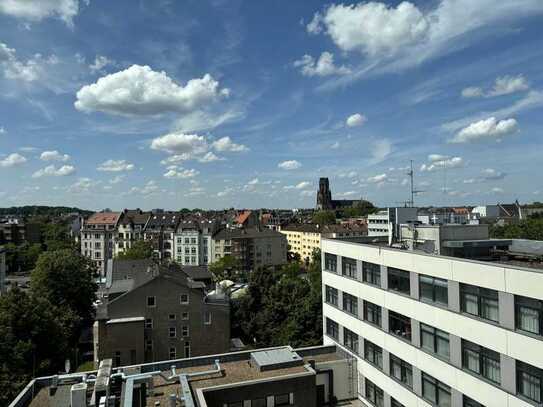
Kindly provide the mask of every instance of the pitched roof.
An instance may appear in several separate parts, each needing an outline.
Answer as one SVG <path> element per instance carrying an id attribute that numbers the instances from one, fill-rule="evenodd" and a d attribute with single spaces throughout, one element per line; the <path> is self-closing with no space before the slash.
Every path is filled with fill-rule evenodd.
<path id="1" fill-rule="evenodd" d="M 121 214 L 122 213 L 116 212 L 99 212 L 93 214 L 87 219 L 86 224 L 102 225 L 103 224 L 113 224 L 117 223 L 118 220 Z"/>
<path id="2" fill-rule="evenodd" d="M 243 225 L 241 224 L 243 224 L 247 221 L 249 217 L 252 213 L 252 211 L 248 210 L 237 215 L 237 216 L 234 221 L 235 223 Z"/>
<path id="3" fill-rule="evenodd" d="M 119 223 L 124 224 L 128 224 L 130 223 L 140 225 L 145 225 L 151 214 L 150 212 L 144 212 L 138 209 L 132 210 L 125 209 L 122 215 Z"/>
<path id="4" fill-rule="evenodd" d="M 284 237 L 284 235 L 279 232 L 266 228 L 262 229 L 254 228 L 246 228 L 242 229 L 236 228 L 222 228 L 213 235 L 213 239 L 218 240 L 232 239 L 241 238 L 252 238 L 275 237 Z"/>
<path id="5" fill-rule="evenodd" d="M 180 214 L 176 212 L 166 212 L 162 213 L 152 214 L 147 223 L 147 227 L 154 228 L 163 226 L 166 227 L 176 228 L 181 218 Z"/>

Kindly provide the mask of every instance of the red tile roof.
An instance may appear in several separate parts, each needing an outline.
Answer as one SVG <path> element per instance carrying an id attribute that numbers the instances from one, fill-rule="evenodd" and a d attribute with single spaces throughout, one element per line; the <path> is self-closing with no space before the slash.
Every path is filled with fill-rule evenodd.
<path id="1" fill-rule="evenodd" d="M 235 223 L 243 225 L 248 219 L 252 212 L 250 211 L 245 211 L 241 213 L 235 218 Z"/>
<path id="2" fill-rule="evenodd" d="M 118 221 L 120 214 L 119 212 L 99 212 L 101 213 L 96 213 L 90 216 L 86 222 L 86 224 L 102 225 L 103 224 L 114 224 Z"/>

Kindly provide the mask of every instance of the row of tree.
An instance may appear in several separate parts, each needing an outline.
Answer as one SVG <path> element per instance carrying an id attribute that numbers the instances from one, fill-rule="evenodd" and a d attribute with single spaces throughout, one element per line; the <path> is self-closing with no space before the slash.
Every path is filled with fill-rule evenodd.
<path id="1" fill-rule="evenodd" d="M 523 220 L 518 223 L 500 226 L 492 226 L 490 229 L 490 235 L 494 238 L 517 239 L 543 240 L 543 217 L 538 214 Z"/>

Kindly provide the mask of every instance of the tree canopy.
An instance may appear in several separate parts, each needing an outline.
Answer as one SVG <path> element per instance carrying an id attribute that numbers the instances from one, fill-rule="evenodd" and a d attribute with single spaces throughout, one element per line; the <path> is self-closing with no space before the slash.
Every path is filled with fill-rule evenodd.
<path id="1" fill-rule="evenodd" d="M 224 280 L 244 281 L 247 279 L 241 269 L 241 264 L 239 260 L 233 256 L 227 255 L 209 265 L 209 271 L 212 273 L 214 281 L 218 282 Z"/>
<path id="2" fill-rule="evenodd" d="M 149 241 L 141 240 L 137 240 L 132 243 L 131 247 L 127 249 L 116 257 L 120 259 L 127 260 L 136 260 L 149 259 L 153 257 L 153 244 Z"/>
<path id="3" fill-rule="evenodd" d="M 490 229 L 490 235 L 494 238 L 517 239 L 543 240 L 543 218 L 536 216 L 523 220 L 516 224 L 513 224 L 501 226 L 492 226 Z"/>
<path id="4" fill-rule="evenodd" d="M 336 216 L 334 211 L 319 211 L 313 214 L 313 223 L 315 223 L 321 225 L 334 224 L 336 221 Z"/>

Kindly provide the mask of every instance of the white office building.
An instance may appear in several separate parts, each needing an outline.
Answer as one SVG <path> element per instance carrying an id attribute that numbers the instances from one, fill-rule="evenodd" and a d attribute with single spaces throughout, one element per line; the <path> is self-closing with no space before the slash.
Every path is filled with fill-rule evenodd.
<path id="1" fill-rule="evenodd" d="M 502 253 L 499 261 L 479 261 L 392 248 L 386 245 L 353 243 L 345 240 L 322 239 L 324 344 L 338 344 L 357 358 L 359 399 L 367 406 L 406 407 L 438 406 L 469 407 L 526 407 L 543 405 L 543 273 L 536 260 L 528 264 L 513 254 L 509 257 Z M 475 245 L 478 241 L 466 241 L 465 246 Z"/>
<path id="2" fill-rule="evenodd" d="M 404 224 L 410 222 L 414 222 L 418 221 L 417 213 L 419 208 L 411 208 L 397 207 L 395 208 L 387 208 L 376 213 L 368 215 L 368 236 L 376 237 L 377 236 L 391 236 L 389 237 L 397 236 L 400 224 Z"/>

